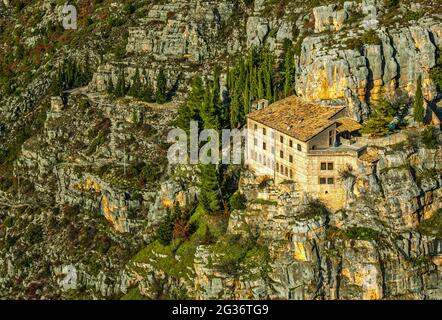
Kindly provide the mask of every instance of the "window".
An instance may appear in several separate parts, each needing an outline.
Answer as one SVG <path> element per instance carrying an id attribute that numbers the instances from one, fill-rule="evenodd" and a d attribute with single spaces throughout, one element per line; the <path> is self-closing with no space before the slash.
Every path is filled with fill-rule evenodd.
<path id="1" fill-rule="evenodd" d="M 333 145 L 334 135 L 334 130 L 330 130 L 332 131 L 329 131 L 329 146 L 332 146 Z"/>
<path id="2" fill-rule="evenodd" d="M 285 167 L 285 175 L 288 176 L 288 169 L 289 168 Z"/>
<path id="3" fill-rule="evenodd" d="M 276 170 L 279 174 L 279 163 L 276 163 Z"/>
<path id="4" fill-rule="evenodd" d="M 292 147 L 293 147 L 293 141 L 291 140 L 289 140 L 289 146 Z"/>
<path id="5" fill-rule="evenodd" d="M 282 150 L 280 150 L 280 158 L 284 158 L 284 154 Z"/>
<path id="6" fill-rule="evenodd" d="M 256 147 L 258 143 L 258 139 L 256 138 L 254 138 L 254 144 Z"/>
<path id="7" fill-rule="evenodd" d="M 334 184 L 334 179 L 332 176 L 331 178 L 327 178 L 327 184 L 332 185 Z"/>
<path id="8" fill-rule="evenodd" d="M 256 131 L 258 127 L 257 124 L 254 124 L 254 130 Z"/>
<path id="9" fill-rule="evenodd" d="M 298 151 L 302 151 L 302 148 L 300 144 L 297 144 L 297 149 Z"/>
<path id="10" fill-rule="evenodd" d="M 266 128 L 264 128 L 262 129 L 263 135 L 266 135 Z"/>
<path id="11" fill-rule="evenodd" d="M 321 163 L 321 169 L 322 171 L 329 170 L 330 170 L 330 171 L 334 169 L 334 164 L 332 163 Z"/>
<path id="12" fill-rule="evenodd" d="M 291 155 L 289 155 L 289 162 L 292 163 L 293 163 L 293 156 Z"/>
<path id="13" fill-rule="evenodd" d="M 266 150 L 266 144 L 267 143 L 263 142 L 263 150 Z"/>
<path id="14" fill-rule="evenodd" d="M 319 184 L 324 185 L 325 185 L 327 181 L 326 182 L 326 178 L 322 177 L 320 177 L 319 180 Z"/>
<path id="15" fill-rule="evenodd" d="M 290 171 L 290 179 L 293 179 L 293 172 L 291 168 Z"/>
<path id="16" fill-rule="evenodd" d="M 284 141 L 284 139 L 282 135 L 280 135 L 280 142 L 283 143 Z"/>

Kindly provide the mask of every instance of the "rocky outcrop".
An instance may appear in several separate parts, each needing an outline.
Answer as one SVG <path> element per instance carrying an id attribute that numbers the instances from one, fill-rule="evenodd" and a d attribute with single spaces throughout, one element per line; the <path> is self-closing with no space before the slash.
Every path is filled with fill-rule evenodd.
<path id="1" fill-rule="evenodd" d="M 397 89 L 402 90 L 413 96 L 416 88 L 416 82 L 419 74 L 423 74 L 423 88 L 426 98 L 431 101 L 435 95 L 435 90 L 429 78 L 429 70 L 435 66 L 435 57 L 440 41 L 441 26 L 437 20 L 429 18 L 420 20 L 416 25 L 397 29 L 382 29 L 376 32 L 379 44 L 357 44 L 356 48 L 349 46 L 351 38 L 361 37 L 365 31 L 359 32 L 350 31 L 346 37 L 343 33 L 336 33 L 332 35 L 332 46 L 328 35 L 316 35 L 308 36 L 303 40 L 297 73 L 296 90 L 299 95 L 312 100 L 342 99 L 351 108 L 354 118 L 360 121 L 367 118 L 369 114 L 368 103 L 379 100 L 382 94 L 394 95 Z"/>

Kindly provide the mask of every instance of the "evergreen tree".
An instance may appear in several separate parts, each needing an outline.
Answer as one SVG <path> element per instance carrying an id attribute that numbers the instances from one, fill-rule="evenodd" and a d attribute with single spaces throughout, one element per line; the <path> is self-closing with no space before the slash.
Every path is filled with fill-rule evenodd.
<path id="1" fill-rule="evenodd" d="M 181 211 L 177 204 L 176 203 L 173 209 L 173 210 L 168 209 L 167 212 L 166 216 L 162 222 L 160 224 L 157 231 L 157 237 L 159 241 L 162 245 L 169 245 L 173 239 L 173 231 L 176 220 L 177 220 L 181 213 Z"/>
<path id="2" fill-rule="evenodd" d="M 140 77 L 139 70 L 137 67 L 136 70 L 134 77 L 133 77 L 131 86 L 129 91 L 128 94 L 129 95 L 136 98 L 141 98 L 142 96 L 141 87 L 141 81 Z"/>
<path id="3" fill-rule="evenodd" d="M 144 84 L 142 85 L 140 97 L 143 101 L 148 102 L 154 102 L 155 100 L 153 87 L 152 86 L 148 76 L 147 75 L 145 68 L 143 71 Z"/>
<path id="4" fill-rule="evenodd" d="M 201 118 L 199 113 L 203 103 L 204 99 L 204 88 L 202 78 L 196 75 L 192 81 L 191 89 L 187 98 L 186 102 L 179 107 L 178 114 L 177 125 L 181 128 L 185 130 L 189 130 L 189 124 L 191 120 L 195 120 L 201 123 Z"/>
<path id="5" fill-rule="evenodd" d="M 293 50 L 291 46 L 288 46 L 286 51 L 284 63 L 284 97 L 286 97 L 292 94 L 292 90 L 294 74 L 294 65 L 293 54 Z"/>
<path id="6" fill-rule="evenodd" d="M 214 75 L 214 79 L 212 84 L 211 99 L 212 108 L 214 117 L 218 119 L 215 120 L 216 126 L 216 128 L 220 129 L 224 126 L 226 117 L 225 112 L 221 98 L 220 77 L 220 73 L 218 68 L 215 68 Z"/>
<path id="7" fill-rule="evenodd" d="M 258 85 L 257 92 L 257 98 L 260 99 L 264 98 L 265 96 L 264 92 L 263 77 L 263 72 L 262 68 L 259 68 L 257 78 Z"/>
<path id="8" fill-rule="evenodd" d="M 425 118 L 425 111 L 423 98 L 422 89 L 422 78 L 423 77 L 419 76 L 417 82 L 417 86 L 415 95 L 414 106 L 414 120 L 420 123 L 423 123 Z"/>
<path id="9" fill-rule="evenodd" d="M 208 84 L 205 91 L 203 102 L 200 109 L 200 114 L 204 127 L 205 128 L 219 130 L 222 126 L 227 125 L 229 121 L 228 116 L 226 110 L 223 105 L 220 95 L 219 73 L 215 69 L 214 77 L 214 81 Z"/>
<path id="10" fill-rule="evenodd" d="M 273 99 L 273 92 L 272 71 L 272 60 L 271 53 L 269 53 L 267 49 L 264 54 L 265 54 L 265 63 L 264 78 L 265 86 L 266 98 L 270 103 Z"/>
<path id="11" fill-rule="evenodd" d="M 255 65 L 251 66 L 250 86 L 250 96 L 253 98 L 258 96 L 258 92 L 257 87 L 258 89 L 257 80 L 257 73 Z"/>
<path id="12" fill-rule="evenodd" d="M 246 81 L 244 85 L 244 90 L 242 106 L 243 106 L 242 114 L 245 116 L 249 113 L 250 103 L 250 92 L 249 83 L 249 79 L 246 79 Z"/>
<path id="13" fill-rule="evenodd" d="M 115 89 L 115 96 L 118 97 L 122 97 L 126 95 L 127 91 L 125 76 L 124 70 L 121 66 L 117 82 Z"/>
<path id="14" fill-rule="evenodd" d="M 230 114 L 230 124 L 231 128 L 235 128 L 239 127 L 240 120 L 240 116 L 241 108 L 239 100 L 239 96 L 238 94 L 234 94 L 231 101 L 231 104 L 230 109 L 231 107 Z"/>
<path id="15" fill-rule="evenodd" d="M 112 77 L 111 75 L 109 81 L 107 85 L 107 90 L 108 94 L 113 94 L 115 90 L 112 78 Z"/>
<path id="16" fill-rule="evenodd" d="M 221 209 L 221 201 L 219 183 L 218 178 L 218 174 L 216 166 L 212 164 L 205 165 L 200 165 L 200 201 L 207 213 L 215 213 Z"/>
<path id="17" fill-rule="evenodd" d="M 212 92 L 211 92 L 210 88 L 206 88 L 202 105 L 201 104 L 200 114 L 203 122 L 204 128 L 211 129 L 219 129 L 220 125 L 218 121 L 218 117 L 216 113 L 217 112 L 213 104 Z"/>
<path id="18" fill-rule="evenodd" d="M 157 103 L 162 104 L 166 102 L 167 100 L 167 90 L 166 85 L 167 87 L 167 82 L 163 69 L 160 69 L 160 70 L 157 77 L 157 86 L 155 95 Z"/>

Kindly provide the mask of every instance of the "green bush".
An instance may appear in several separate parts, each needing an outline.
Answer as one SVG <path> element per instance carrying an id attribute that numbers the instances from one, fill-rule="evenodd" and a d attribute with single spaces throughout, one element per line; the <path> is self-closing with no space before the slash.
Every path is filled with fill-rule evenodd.
<path id="1" fill-rule="evenodd" d="M 30 243 L 33 244 L 35 244 L 42 241 L 43 237 L 43 230 L 42 226 L 35 224 L 31 224 L 28 228 L 25 234 L 25 240 Z"/>
<path id="2" fill-rule="evenodd" d="M 327 208 L 323 203 L 318 200 L 313 200 L 308 203 L 304 209 L 303 213 L 299 216 L 299 218 L 304 219 L 313 219 L 317 217 L 329 215 L 329 212 Z"/>
<path id="3" fill-rule="evenodd" d="M 355 50 L 362 52 L 364 45 L 379 45 L 383 44 L 377 33 L 375 30 L 370 29 L 370 30 L 365 31 L 365 33 L 360 37 L 353 37 L 346 40 L 345 44 L 347 48 Z"/>
<path id="4" fill-rule="evenodd" d="M 173 231 L 175 223 L 178 218 L 178 214 L 177 207 L 176 209 L 175 207 L 173 211 L 169 210 L 168 211 L 166 216 L 162 222 L 161 222 L 157 231 L 156 237 L 161 244 L 165 246 L 169 245 L 173 239 Z"/>
<path id="5" fill-rule="evenodd" d="M 442 93 L 442 54 L 438 50 L 437 55 L 436 66 L 431 69 L 430 72 L 430 78 L 435 86 L 437 91 L 440 93 L 441 91 Z"/>
<path id="6" fill-rule="evenodd" d="M 372 29 L 369 29 L 363 34 L 361 39 L 363 44 L 370 45 L 381 45 L 382 43 L 382 42 L 378 35 L 376 31 Z"/>
<path id="7" fill-rule="evenodd" d="M 246 196 L 239 192 L 237 192 L 231 197 L 230 202 L 230 206 L 232 210 L 244 210 L 246 207 L 246 203 L 247 201 Z"/>
<path id="8" fill-rule="evenodd" d="M 439 146 L 438 145 L 436 134 L 437 130 L 433 127 L 428 127 L 422 132 L 421 139 L 421 140 L 424 145 L 427 149 L 435 149 Z"/>
<path id="9" fill-rule="evenodd" d="M 388 8 L 392 8 L 398 6 L 399 2 L 399 0 L 384 0 L 384 5 Z"/>
<path id="10" fill-rule="evenodd" d="M 418 229 L 423 234 L 431 236 L 436 236 L 441 237 L 442 235 L 442 209 L 440 209 L 435 213 L 433 214 L 431 218 L 421 221 L 421 222 Z"/>

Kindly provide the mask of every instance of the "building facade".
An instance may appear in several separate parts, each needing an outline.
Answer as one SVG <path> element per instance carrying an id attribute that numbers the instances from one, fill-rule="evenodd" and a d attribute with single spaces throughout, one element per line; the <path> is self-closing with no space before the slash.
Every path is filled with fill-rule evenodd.
<path id="1" fill-rule="evenodd" d="M 307 103 L 293 96 L 274 103 L 267 107 L 249 114 L 247 121 L 248 134 L 247 139 L 247 166 L 258 175 L 267 176 L 274 179 L 278 183 L 288 180 L 296 182 L 301 190 L 304 190 L 328 204 L 332 208 L 340 209 L 345 200 L 345 190 L 342 185 L 342 174 L 357 169 L 359 158 L 365 151 L 365 147 L 351 141 L 352 134 L 360 128 L 360 124 L 346 117 L 346 107 L 328 107 L 315 104 Z"/>

